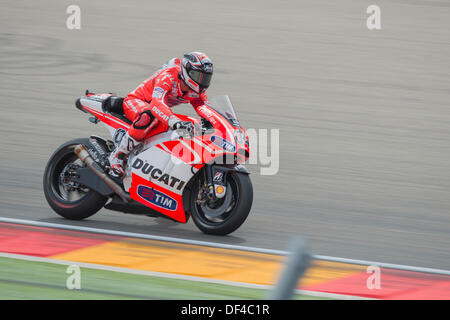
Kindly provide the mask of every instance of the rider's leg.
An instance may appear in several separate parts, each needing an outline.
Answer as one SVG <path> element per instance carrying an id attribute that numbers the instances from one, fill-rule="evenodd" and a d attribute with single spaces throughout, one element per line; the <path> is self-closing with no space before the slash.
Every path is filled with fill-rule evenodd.
<path id="1" fill-rule="evenodd" d="M 124 161 L 127 156 L 134 148 L 140 144 L 140 142 L 131 137 L 128 132 L 122 137 L 122 139 L 119 144 L 114 151 L 110 154 L 109 159 L 110 167 L 113 173 L 117 176 L 123 176 L 125 172 L 124 169 Z"/>
<path id="2" fill-rule="evenodd" d="M 156 120 L 148 109 L 149 104 L 146 103 L 140 100 L 135 99 L 133 100 L 126 100 L 124 103 L 124 111 L 127 118 L 132 119 L 133 123 L 129 130 L 123 137 L 116 149 L 111 154 L 109 157 L 110 166 L 114 174 L 120 176 L 124 176 L 124 161 L 128 154 L 141 143 L 144 138 L 153 127 L 152 123 Z"/>

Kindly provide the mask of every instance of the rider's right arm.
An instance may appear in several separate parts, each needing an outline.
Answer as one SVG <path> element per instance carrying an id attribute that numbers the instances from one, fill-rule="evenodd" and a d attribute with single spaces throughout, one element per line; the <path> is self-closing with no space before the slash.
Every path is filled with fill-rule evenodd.
<path id="1" fill-rule="evenodd" d="M 169 78 L 163 77 L 160 79 L 155 79 L 154 86 L 152 94 L 150 106 L 150 110 L 154 116 L 165 124 L 169 126 L 169 119 L 174 115 L 170 108 L 167 104 L 167 96 L 168 92 L 172 87 L 172 83 Z"/>

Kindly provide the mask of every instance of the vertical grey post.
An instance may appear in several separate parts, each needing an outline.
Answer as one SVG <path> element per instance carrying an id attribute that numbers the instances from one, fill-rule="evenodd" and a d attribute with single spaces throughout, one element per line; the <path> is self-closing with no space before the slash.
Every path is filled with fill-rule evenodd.
<path id="1" fill-rule="evenodd" d="M 299 281 L 309 266 L 311 258 L 311 254 L 309 250 L 306 246 L 306 240 L 303 238 L 298 236 L 291 239 L 288 250 L 290 254 L 284 268 L 276 285 L 268 298 L 272 300 L 287 300 L 291 298 Z"/>

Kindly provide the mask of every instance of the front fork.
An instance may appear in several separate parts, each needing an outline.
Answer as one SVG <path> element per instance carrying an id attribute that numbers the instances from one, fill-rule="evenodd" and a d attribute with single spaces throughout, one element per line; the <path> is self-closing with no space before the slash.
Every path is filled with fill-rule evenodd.
<path id="1" fill-rule="evenodd" d="M 206 165 L 205 171 L 206 175 L 207 189 L 207 197 L 211 200 L 221 199 L 225 196 L 226 192 L 226 175 L 229 170 L 229 168 L 211 165 Z"/>

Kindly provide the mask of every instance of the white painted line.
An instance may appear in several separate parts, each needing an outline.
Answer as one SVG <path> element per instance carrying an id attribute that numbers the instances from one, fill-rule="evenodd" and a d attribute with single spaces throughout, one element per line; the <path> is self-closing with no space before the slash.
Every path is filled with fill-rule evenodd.
<path id="1" fill-rule="evenodd" d="M 76 265 L 82 268 L 87 268 L 107 271 L 120 272 L 130 274 L 159 277 L 172 279 L 192 281 L 234 286 L 253 289 L 266 290 L 272 290 L 274 286 L 250 283 L 238 282 L 205 278 L 203 277 L 189 276 L 185 275 L 156 272 L 119 267 L 73 261 L 54 259 L 42 257 L 5 253 L 0 252 L 0 257 L 24 260 L 29 261 L 50 263 L 64 265 Z M 350 300 L 373 300 L 373 299 L 362 297 L 337 294 L 304 290 L 295 290 L 297 294 L 307 295 L 322 298 L 326 298 Z"/>
<path id="2" fill-rule="evenodd" d="M 170 237 L 150 235 L 138 233 L 127 232 L 112 230 L 60 224 L 29 220 L 1 217 L 0 218 L 0 222 L 20 224 L 44 227 L 87 232 L 94 233 L 99 233 L 109 235 L 162 241 L 178 243 L 211 247 L 252 252 L 287 256 L 290 254 L 286 251 L 270 249 L 233 245 L 211 242 L 202 241 Z M 312 259 L 327 261 L 370 266 L 377 266 L 382 268 L 402 270 L 407 271 L 427 273 L 443 275 L 450 275 L 450 270 L 437 269 L 431 268 L 419 267 L 379 262 L 353 259 L 318 255 L 313 255 Z"/>

